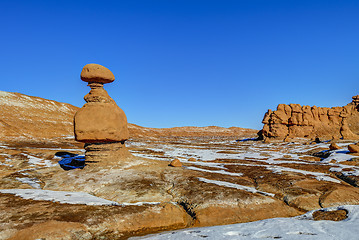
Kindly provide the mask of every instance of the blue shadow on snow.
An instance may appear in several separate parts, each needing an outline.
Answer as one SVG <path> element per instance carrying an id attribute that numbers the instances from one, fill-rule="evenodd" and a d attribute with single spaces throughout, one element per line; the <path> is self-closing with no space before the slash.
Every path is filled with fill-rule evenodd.
<path id="1" fill-rule="evenodd" d="M 54 155 L 63 159 L 58 162 L 61 167 L 62 168 L 67 171 L 70 170 L 79 168 L 82 169 L 86 166 L 85 160 L 85 156 L 84 155 L 80 155 L 67 152 L 58 152 Z"/>

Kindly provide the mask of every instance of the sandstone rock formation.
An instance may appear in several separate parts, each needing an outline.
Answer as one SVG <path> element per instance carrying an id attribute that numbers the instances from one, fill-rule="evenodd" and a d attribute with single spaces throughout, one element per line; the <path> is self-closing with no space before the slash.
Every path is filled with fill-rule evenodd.
<path id="1" fill-rule="evenodd" d="M 109 69 L 97 64 L 87 64 L 83 69 L 81 73 L 81 79 L 87 83 L 91 90 L 84 98 L 87 103 L 75 114 L 74 121 L 75 140 L 85 143 L 86 155 L 86 160 L 94 161 L 105 160 L 115 160 L 121 158 L 126 158 L 131 156 L 125 146 L 125 141 L 129 138 L 129 134 L 127 126 L 127 119 L 125 114 L 103 88 L 103 84 L 114 82 L 115 77 Z"/>
<path id="2" fill-rule="evenodd" d="M 324 108 L 313 106 L 302 106 L 298 104 L 279 104 L 277 110 L 273 111 L 269 109 L 265 115 L 262 122 L 264 125 L 262 130 L 258 134 L 265 139 L 276 139 L 280 140 L 296 138 L 309 138 L 313 139 L 319 137 L 319 138 L 336 139 L 340 138 L 347 139 L 359 139 L 359 111 L 358 113 L 359 96 L 354 96 L 352 102 L 345 106 L 341 107 Z"/>
<path id="3" fill-rule="evenodd" d="M 359 143 L 355 143 L 357 144 L 352 144 L 348 145 L 348 150 L 352 153 L 359 153 Z"/>
<path id="4" fill-rule="evenodd" d="M 60 140 L 62 142 L 67 142 L 71 140 L 73 135 L 73 117 L 78 108 L 69 104 L 54 101 L 37 97 L 28 96 L 23 94 L 6 92 L 0 91 L 0 137 L 1 141 L 12 142 L 38 143 L 44 146 L 45 142 L 49 145 Z"/>
<path id="5" fill-rule="evenodd" d="M 12 142 L 44 146 L 44 144 L 54 146 L 66 146 L 71 148 L 75 145 L 83 148 L 83 143 L 74 140 L 74 115 L 80 108 L 69 104 L 22 94 L 0 91 L 0 137 L 3 142 Z M 234 140 L 240 138 L 254 138 L 258 130 L 235 127 L 226 128 L 213 126 L 205 127 L 185 127 L 163 128 L 150 128 L 128 123 L 128 129 L 131 139 L 156 139 L 170 136 L 179 137 L 189 137 L 196 138 L 200 136 L 208 138 L 230 138 Z"/>
<path id="6" fill-rule="evenodd" d="M 181 228 L 246 222 L 275 217 L 287 217 L 299 215 L 309 210 L 346 204 L 359 204 L 358 176 L 348 174 L 358 171 L 359 162 L 355 154 L 350 154 L 347 161 L 326 161 L 312 155 L 328 149 L 329 143 L 306 145 L 297 142 L 264 144 L 250 141 L 236 142 L 232 136 L 250 138 L 253 132 L 247 132 L 248 135 L 236 135 L 234 129 L 241 134 L 240 129 L 208 128 L 148 129 L 131 125 L 137 135 L 125 144 L 136 157 L 122 164 L 98 164 L 79 170 L 64 171 L 58 164 L 59 159 L 53 156 L 59 151 L 68 151 L 82 155 L 82 147 L 45 145 L 49 139 L 43 139 L 44 143 L 40 147 L 3 141 L 0 145 L 0 224 L 0 239 L 20 239 L 27 236 L 31 239 L 126 239 L 133 236 Z M 93 205 L 92 200 L 79 199 L 78 194 L 83 192 L 107 201 L 115 201 L 119 205 Z M 178 158 L 184 167 L 180 168 L 168 167 L 169 161 Z M 2 190 L 14 191 L 26 189 L 34 193 L 20 196 Z M 331 159 L 338 159 L 343 153 L 332 151 Z M 338 145 L 343 146 L 350 142 L 337 140 Z M 73 200 L 63 201 L 64 196 L 74 196 Z M 189 161 L 193 157 L 198 161 Z M 33 200 L 28 196 L 37 196 Z M 51 195 L 47 191 L 54 191 Z"/>
<path id="7" fill-rule="evenodd" d="M 313 213 L 313 220 L 316 221 L 324 220 L 335 221 L 341 221 L 347 218 L 347 211 L 343 209 L 339 210 L 327 211 L 320 210 Z"/>
<path id="8" fill-rule="evenodd" d="M 330 150 L 337 150 L 341 148 L 335 143 L 331 143 L 329 147 Z"/>
<path id="9" fill-rule="evenodd" d="M 176 167 L 182 167 L 182 163 L 179 161 L 181 160 L 175 159 L 171 161 L 169 165 L 169 166 Z"/>

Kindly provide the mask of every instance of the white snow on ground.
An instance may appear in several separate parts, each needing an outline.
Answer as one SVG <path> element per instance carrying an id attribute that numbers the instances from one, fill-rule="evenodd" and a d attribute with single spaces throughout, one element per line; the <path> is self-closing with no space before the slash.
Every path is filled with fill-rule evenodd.
<path id="1" fill-rule="evenodd" d="M 125 206 L 140 206 L 148 204 L 149 205 L 157 205 L 162 203 L 160 202 L 138 202 L 134 203 L 122 203 L 118 205 Z"/>
<path id="2" fill-rule="evenodd" d="M 62 203 L 75 204 L 98 205 L 119 205 L 118 203 L 104 199 L 96 197 L 87 193 L 79 192 L 54 191 L 49 190 L 29 189 L 1 189 L 0 193 L 7 193 L 14 194 L 25 199 L 42 200 L 57 202 Z"/>
<path id="3" fill-rule="evenodd" d="M 302 170 L 290 168 L 278 166 L 266 166 L 268 170 L 269 169 L 276 173 L 284 171 L 300 173 L 306 175 L 314 175 L 317 180 L 324 181 L 329 181 L 337 183 L 340 183 L 340 181 L 336 179 L 330 177 L 323 173 L 319 172 L 315 172 Z"/>
<path id="4" fill-rule="evenodd" d="M 60 148 L 36 148 L 40 150 L 44 150 L 59 151 L 64 151 L 79 152 L 85 152 L 85 149 L 80 149 L 72 148 L 74 149 Z M 26 148 L 25 146 L 24 148 Z"/>
<path id="5" fill-rule="evenodd" d="M 243 146 L 232 142 L 226 142 L 229 144 L 212 147 L 207 150 L 208 146 L 190 145 L 192 146 L 176 145 L 171 146 L 164 144 L 157 144 L 147 147 L 152 153 L 137 152 L 133 153 L 134 155 L 151 159 L 168 161 L 170 159 L 177 158 L 184 162 L 188 162 L 187 159 L 193 157 L 200 161 L 190 163 L 197 166 L 207 166 L 216 168 L 225 169 L 225 165 L 233 165 L 254 166 L 251 164 L 246 164 L 238 162 L 225 163 L 225 159 L 237 160 L 249 160 L 255 162 L 261 162 L 267 164 L 255 164 L 259 167 L 264 167 L 278 174 L 285 172 L 293 172 L 306 175 L 311 175 L 316 179 L 322 181 L 328 181 L 340 183 L 340 180 L 331 177 L 327 174 L 318 172 L 307 171 L 294 168 L 278 166 L 278 164 L 292 163 L 293 164 L 313 164 L 328 165 L 333 166 L 330 171 L 340 171 L 345 168 L 352 168 L 352 172 L 344 172 L 348 175 L 359 175 L 359 169 L 353 166 L 341 165 L 340 162 L 354 159 L 345 148 L 352 142 L 344 143 L 338 143 L 343 149 L 333 151 L 329 157 L 319 162 L 314 162 L 300 158 L 308 155 L 302 154 L 309 151 L 321 150 L 329 147 L 329 143 L 322 143 L 310 145 L 304 145 L 300 143 L 265 144 L 259 143 L 253 143 L 247 144 L 248 148 L 243 151 Z M 194 167 L 187 167 L 187 169 L 201 171 L 224 174 L 231 175 L 238 175 L 225 171 L 211 170 Z M 239 152 L 237 153 L 222 153 L 217 151 L 219 150 L 229 150 Z M 223 159 L 223 163 L 211 163 L 211 160 Z M 165 154 L 162 157 L 152 152 L 160 152 Z M 336 163 L 331 163 L 331 160 L 336 160 Z M 277 151 L 278 146 L 280 147 Z"/>
<path id="6" fill-rule="evenodd" d="M 17 180 L 23 183 L 27 184 L 36 189 L 41 189 L 41 187 L 38 180 L 35 178 L 30 178 L 26 177 L 22 178 L 16 177 L 16 181 Z"/>
<path id="7" fill-rule="evenodd" d="M 1 165 L 9 167 L 14 167 L 14 165 L 4 163 L 0 162 L 0 166 Z"/>
<path id="8" fill-rule="evenodd" d="M 69 112 L 70 110 L 65 103 L 60 103 L 57 104 L 53 101 L 44 99 L 40 99 L 35 97 L 31 97 L 24 95 L 17 95 L 17 94 L 0 91 L 0 105 L 5 105 L 13 107 L 28 108 L 33 108 L 40 109 L 48 111 L 54 111 Z M 58 107 L 58 104 L 62 105 Z"/>
<path id="9" fill-rule="evenodd" d="M 330 168 L 329 171 L 334 172 L 341 172 L 343 175 L 348 176 L 359 176 L 359 167 L 345 165 L 343 164 L 336 164 L 335 167 Z M 349 168 L 352 170 L 348 171 L 343 171 L 343 169 L 348 169 Z"/>
<path id="10" fill-rule="evenodd" d="M 333 210 L 344 209 L 348 211 L 348 218 L 342 221 L 337 222 L 333 221 L 312 221 L 312 215 L 313 211 L 307 213 L 301 216 L 290 218 L 279 218 L 269 219 L 253 222 L 219 226 L 197 228 L 193 228 L 150 235 L 142 237 L 135 237 L 129 239 L 166 240 L 188 240 L 197 239 L 220 240 L 242 240 L 265 239 L 301 240 L 355 240 L 359 239 L 359 205 L 348 205 L 344 206 L 323 209 L 326 211 Z"/>
<path id="11" fill-rule="evenodd" d="M 10 149 L 8 146 L 4 145 L 0 145 L 0 148 L 6 149 Z"/>
<path id="12" fill-rule="evenodd" d="M 323 163 L 328 163 L 332 161 L 332 160 L 336 160 L 336 162 L 348 161 L 352 159 L 354 156 L 346 153 L 350 153 L 349 152 L 348 150 L 335 150 L 337 151 L 333 151 L 331 155 L 328 157 L 322 160 Z"/>
<path id="13" fill-rule="evenodd" d="M 128 147 L 139 147 L 147 145 L 145 144 L 147 143 L 140 142 L 126 141 L 127 148 Z"/>
<path id="14" fill-rule="evenodd" d="M 53 161 L 43 159 L 29 155 L 30 154 L 20 153 L 23 155 L 27 157 L 28 159 L 29 164 L 34 166 L 38 165 L 40 166 L 49 167 L 58 166 L 58 164 L 55 164 L 51 162 Z"/>
<path id="15" fill-rule="evenodd" d="M 167 161 L 170 159 L 162 157 L 154 156 L 148 156 L 148 154 L 137 153 L 133 151 L 129 151 L 132 152 L 130 153 L 137 157 L 149 158 L 154 160 Z"/>
<path id="16" fill-rule="evenodd" d="M 212 173 L 216 173 L 225 175 L 236 176 L 241 176 L 244 174 L 240 173 L 234 173 L 222 170 L 212 170 L 204 169 L 196 167 L 184 167 L 187 169 L 198 171 L 200 171 Z"/>
<path id="17" fill-rule="evenodd" d="M 81 192 L 76 192 L 56 191 L 36 189 L 0 189 L 0 193 L 4 193 L 13 194 L 17 196 L 21 197 L 25 199 L 42 200 L 70 204 L 98 205 L 106 205 L 129 206 L 139 206 L 148 204 L 155 205 L 160 204 L 160 202 L 146 202 L 124 203 L 120 203 L 112 201 L 97 197 L 87 193 Z"/>
<path id="18" fill-rule="evenodd" d="M 75 139 L 75 136 L 73 135 L 63 135 L 62 138 L 67 139 Z"/>
<path id="19" fill-rule="evenodd" d="M 257 193 L 268 196 L 274 197 L 275 194 L 265 192 L 256 190 L 255 188 L 241 185 L 237 184 L 235 184 L 223 181 L 213 180 L 208 179 L 200 177 L 198 180 L 204 182 L 214 184 L 221 186 L 238 189 L 241 190 L 247 191 L 253 193 Z"/>
<path id="20" fill-rule="evenodd" d="M 0 91 L 0 97 L 9 97 L 13 96 L 13 94 L 8 92 Z"/>

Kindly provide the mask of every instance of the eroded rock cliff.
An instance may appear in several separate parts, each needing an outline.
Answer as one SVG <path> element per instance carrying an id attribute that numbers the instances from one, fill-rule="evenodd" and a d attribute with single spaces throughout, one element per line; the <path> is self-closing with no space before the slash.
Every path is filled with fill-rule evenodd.
<path id="1" fill-rule="evenodd" d="M 353 101 L 345 106 L 328 108 L 324 107 L 308 106 L 302 106 L 298 104 L 279 104 L 277 110 L 273 111 L 269 109 L 264 116 L 262 123 L 264 124 L 263 128 L 258 134 L 265 139 L 271 139 L 286 140 L 294 138 L 311 138 L 332 139 L 337 139 L 341 138 L 354 140 L 359 139 L 359 111 L 358 113 L 359 96 L 354 96 Z"/>

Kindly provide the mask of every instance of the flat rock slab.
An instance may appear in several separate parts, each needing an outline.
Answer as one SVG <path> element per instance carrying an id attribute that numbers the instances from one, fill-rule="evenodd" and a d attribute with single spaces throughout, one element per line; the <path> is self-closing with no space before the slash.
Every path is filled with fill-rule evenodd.
<path id="1" fill-rule="evenodd" d="M 207 226 L 247 222 L 276 217 L 287 217 L 296 216 L 308 211 L 325 207 L 333 207 L 346 204 L 359 204 L 359 189 L 343 177 L 352 178 L 359 168 L 356 164 L 349 164 L 356 157 L 340 150 L 332 150 L 325 158 L 313 160 L 312 154 L 329 148 L 329 143 L 306 145 L 302 143 L 273 143 L 267 144 L 253 141 L 237 142 L 231 137 L 168 137 L 136 140 L 129 141 L 127 145 L 134 158 L 113 163 L 100 162 L 88 165 L 81 169 L 66 171 L 59 166 L 58 162 L 62 158 L 54 158 L 56 152 L 66 150 L 74 154 L 83 154 L 82 150 L 68 145 L 48 146 L 0 144 L 0 190 L 0 211 L 3 218 L 0 222 L 2 232 L 0 239 L 38 233 L 37 238 L 59 234 L 55 231 L 60 223 L 76 223 L 73 230 L 66 224 L 63 232 L 69 232 L 68 236 L 80 236 L 84 239 L 89 238 L 105 237 L 109 239 L 118 239 L 155 232 L 190 227 Z M 167 165 L 174 159 L 179 159 L 184 166 L 176 169 Z M 351 142 L 337 142 L 344 149 Z M 72 201 L 77 196 L 82 196 L 83 201 Z M 22 189 L 22 194 L 16 194 L 15 189 Z M 99 205 L 88 205 L 98 201 Z M 43 235 L 38 229 L 44 229 Z"/>
<path id="2" fill-rule="evenodd" d="M 29 233 L 36 238 L 29 237 L 23 239 L 35 239 L 44 237 L 48 235 L 56 239 L 58 231 L 56 228 L 52 230 L 35 226 L 48 226 L 48 223 L 55 221 L 59 223 L 74 223 L 73 228 L 81 230 L 77 237 L 89 236 L 96 239 L 103 237 L 106 239 L 120 239 L 125 238 L 131 235 L 141 234 L 187 227 L 190 219 L 183 209 L 171 203 L 164 203 L 153 205 L 145 204 L 141 206 L 105 206 L 94 206 L 79 204 L 67 204 L 55 203 L 51 201 L 38 201 L 29 199 L 25 199 L 9 194 L 0 193 L 0 213 L 2 217 L 0 231 L 1 232 L 0 239 L 6 239 L 11 236 L 14 239 L 20 239 L 15 236 L 21 236 Z M 67 237 L 72 236 L 70 232 Z"/>

